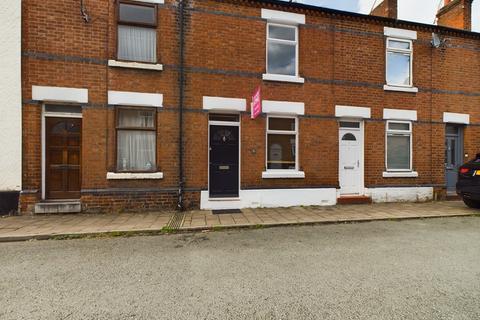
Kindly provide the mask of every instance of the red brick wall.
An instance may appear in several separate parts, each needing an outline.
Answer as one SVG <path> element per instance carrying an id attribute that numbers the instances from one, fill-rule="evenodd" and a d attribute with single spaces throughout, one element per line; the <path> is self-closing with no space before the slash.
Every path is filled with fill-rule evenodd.
<path id="1" fill-rule="evenodd" d="M 480 42 L 477 36 L 445 31 L 450 48 L 431 49 L 431 28 L 391 22 L 386 26 L 417 30 L 419 39 L 414 43 L 414 85 L 420 89 L 418 94 L 383 91 L 385 76 L 385 38 L 383 34 L 384 22 L 370 18 L 353 18 L 347 15 L 335 15 L 309 10 L 291 10 L 306 15 L 306 25 L 300 26 L 300 75 L 306 79 L 305 84 L 297 84 L 261 81 L 265 71 L 266 23 L 261 17 L 261 5 L 254 1 L 235 1 L 191 0 L 188 5 L 186 26 L 186 74 L 184 130 L 184 160 L 186 183 L 186 207 L 199 206 L 199 191 L 208 189 L 208 115 L 202 111 L 202 96 L 246 98 L 248 103 L 255 87 L 261 85 L 263 99 L 304 102 L 306 116 L 299 119 L 299 144 L 300 168 L 305 171 L 306 178 L 298 180 L 264 180 L 260 175 L 265 169 L 265 116 L 252 121 L 246 113 L 241 116 L 241 188 L 302 187 L 338 186 L 338 124 L 335 115 L 335 105 L 371 107 L 372 119 L 365 122 L 365 186 L 444 185 L 444 135 L 443 112 L 470 113 L 472 124 L 480 124 L 479 104 L 480 74 L 478 70 Z M 23 44 L 24 154 L 23 189 L 31 192 L 21 198 L 22 211 L 30 211 L 32 199 L 40 200 L 41 184 L 41 104 L 31 100 L 31 85 L 89 88 L 89 104 L 83 110 L 82 197 L 83 208 L 87 211 L 115 211 L 152 210 L 175 207 L 178 184 L 178 42 L 177 1 L 168 1 L 160 7 L 158 32 L 159 60 L 165 67 L 162 72 L 107 67 L 106 61 L 116 57 L 116 37 L 115 6 L 113 0 L 85 0 L 86 7 L 93 20 L 86 25 L 80 17 L 78 0 L 24 0 Z M 108 181 L 105 174 L 115 168 L 115 125 L 114 108 L 106 106 L 108 90 L 160 93 L 164 94 L 164 107 L 158 112 L 157 163 L 164 176 L 164 180 L 148 181 Z M 382 119 L 384 108 L 418 110 L 418 122 L 413 125 L 413 167 L 419 174 L 418 178 L 382 178 L 385 167 L 385 123 Z M 479 126 L 468 126 L 465 131 L 465 152 L 472 156 L 478 151 Z M 264 5 L 270 9 L 282 9 L 277 6 Z"/>

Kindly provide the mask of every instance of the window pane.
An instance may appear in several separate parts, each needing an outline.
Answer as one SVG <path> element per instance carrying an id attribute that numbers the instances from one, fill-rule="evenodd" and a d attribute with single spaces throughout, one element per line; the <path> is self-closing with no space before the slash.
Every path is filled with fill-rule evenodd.
<path id="1" fill-rule="evenodd" d="M 408 50 L 410 49 L 410 42 L 406 42 L 393 40 L 389 40 L 388 47 L 389 45 L 389 48 L 399 49 L 403 49 Z"/>
<path id="2" fill-rule="evenodd" d="M 118 59 L 123 60 L 156 63 L 156 30 L 151 28 L 146 28 L 129 26 L 119 25 L 118 28 Z"/>
<path id="3" fill-rule="evenodd" d="M 289 75 L 294 76 L 296 75 L 296 46 L 294 45 L 274 43 L 270 41 L 268 47 L 268 73 L 273 74 Z"/>
<path id="4" fill-rule="evenodd" d="M 360 124 L 361 123 L 357 122 L 341 121 L 340 123 L 340 127 L 345 128 L 360 128 Z"/>
<path id="5" fill-rule="evenodd" d="M 148 24 L 156 24 L 156 20 L 155 9 L 154 7 L 141 6 L 129 4 L 120 4 L 119 13 L 119 20 L 123 22 L 141 23 Z"/>
<path id="6" fill-rule="evenodd" d="M 274 130 L 291 131 L 295 131 L 295 119 L 289 118 L 269 118 L 269 122 L 268 127 L 269 130 Z"/>
<path id="7" fill-rule="evenodd" d="M 269 38 L 279 39 L 283 40 L 296 41 L 296 28 L 285 27 L 279 26 L 269 25 Z"/>
<path id="8" fill-rule="evenodd" d="M 404 54 L 400 53 L 388 52 L 387 57 L 387 80 L 388 84 L 397 85 L 406 85 L 406 86 L 410 85 L 410 54 Z"/>
<path id="9" fill-rule="evenodd" d="M 117 169 L 120 171 L 151 171 L 156 169 L 155 164 L 155 132 L 151 131 L 130 131 L 132 130 L 125 131 L 119 130 L 117 136 Z"/>
<path id="10" fill-rule="evenodd" d="M 267 146 L 268 144 L 267 167 L 269 169 L 296 169 L 295 161 L 296 135 L 281 135 L 269 134 L 267 139 L 268 141 Z"/>
<path id="11" fill-rule="evenodd" d="M 347 133 L 342 137 L 342 141 L 356 141 L 356 137 L 351 133 Z"/>
<path id="12" fill-rule="evenodd" d="M 410 169 L 410 136 L 387 136 L 387 169 Z"/>
<path id="13" fill-rule="evenodd" d="M 151 110 L 131 109 L 120 109 L 118 113 L 118 127 L 125 128 L 154 128 L 154 121 L 155 111 Z"/>
<path id="14" fill-rule="evenodd" d="M 398 130 L 409 131 L 410 129 L 410 124 L 408 123 L 389 123 L 389 130 Z"/>

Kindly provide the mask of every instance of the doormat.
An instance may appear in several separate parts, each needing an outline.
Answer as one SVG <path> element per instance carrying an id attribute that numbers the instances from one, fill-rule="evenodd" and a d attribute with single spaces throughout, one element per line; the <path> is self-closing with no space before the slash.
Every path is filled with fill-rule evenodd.
<path id="1" fill-rule="evenodd" d="M 238 214 L 243 212 L 239 209 L 226 209 L 224 210 L 212 210 L 212 213 L 215 214 Z"/>

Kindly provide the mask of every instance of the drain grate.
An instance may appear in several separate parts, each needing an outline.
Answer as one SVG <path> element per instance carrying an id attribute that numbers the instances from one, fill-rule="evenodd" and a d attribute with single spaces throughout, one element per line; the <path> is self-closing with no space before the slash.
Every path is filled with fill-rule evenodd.
<path id="1" fill-rule="evenodd" d="M 167 225 L 170 229 L 175 230 L 179 230 L 183 223 L 184 217 L 185 216 L 184 212 L 177 211 L 172 217 L 168 223 Z"/>
<path id="2" fill-rule="evenodd" d="M 225 209 L 223 210 L 212 210 L 212 213 L 215 214 L 238 214 L 243 212 L 239 209 Z"/>

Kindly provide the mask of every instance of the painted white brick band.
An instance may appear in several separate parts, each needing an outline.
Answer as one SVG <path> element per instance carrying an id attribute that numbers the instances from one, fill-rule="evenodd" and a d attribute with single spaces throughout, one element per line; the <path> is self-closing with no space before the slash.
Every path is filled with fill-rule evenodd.
<path id="1" fill-rule="evenodd" d="M 156 107 L 163 107 L 163 95 L 156 93 L 146 93 L 130 92 L 112 91 L 108 91 L 108 104 L 113 105 L 137 106 Z"/>
<path id="2" fill-rule="evenodd" d="M 383 118 L 387 120 L 403 120 L 416 121 L 417 119 L 417 112 L 416 110 L 412 110 L 392 109 L 384 109 L 383 112 Z"/>
<path id="3" fill-rule="evenodd" d="M 45 101 L 66 102 L 75 103 L 88 103 L 88 89 L 84 89 L 60 87 L 36 86 L 32 86 L 32 100 Z"/>
<path id="4" fill-rule="evenodd" d="M 371 109 L 366 107 L 341 106 L 336 106 L 335 113 L 336 117 L 341 117 L 362 118 L 370 118 L 371 116 Z"/>
<path id="5" fill-rule="evenodd" d="M 305 104 L 301 102 L 274 101 L 266 100 L 262 100 L 262 111 L 265 113 L 287 114 L 304 115 L 305 113 Z"/>
<path id="6" fill-rule="evenodd" d="M 210 199 L 208 191 L 201 191 L 201 209 L 211 210 L 214 209 L 236 209 L 247 208 L 270 207 L 313 206 L 311 205 L 327 206 L 336 204 L 337 192 L 335 188 L 329 188 L 307 189 L 269 189 L 247 190 L 240 190 L 238 199 L 222 201 L 215 199 Z"/>
<path id="7" fill-rule="evenodd" d="M 428 201 L 433 199 L 433 187 L 390 187 L 383 187 L 381 188 L 370 188 L 366 190 L 366 195 L 371 197 L 373 202 L 377 203 L 396 202 L 417 202 Z"/>
<path id="8" fill-rule="evenodd" d="M 448 123 L 467 124 L 471 123 L 470 122 L 470 115 L 468 114 L 454 113 L 444 112 L 443 117 L 443 122 Z"/>
<path id="9" fill-rule="evenodd" d="M 416 40 L 417 38 L 417 33 L 416 31 L 401 29 L 396 28 L 384 27 L 384 35 L 389 37 L 393 37 L 405 39 Z"/>
<path id="10" fill-rule="evenodd" d="M 291 24 L 305 24 L 305 15 L 301 14 L 297 14 L 283 11 L 271 10 L 267 9 L 263 9 L 262 8 L 261 13 L 262 18 L 270 21 L 275 22 Z"/>
<path id="11" fill-rule="evenodd" d="M 217 97 L 203 96 L 203 110 L 212 110 L 237 111 L 239 112 L 246 111 L 246 99 L 229 98 L 221 97 Z"/>

